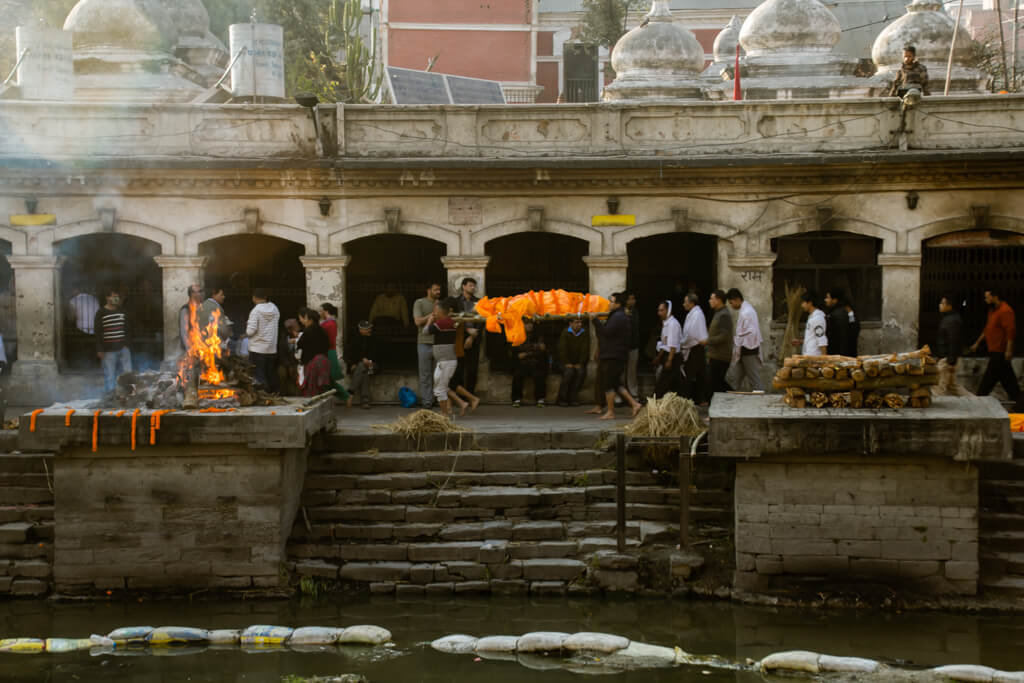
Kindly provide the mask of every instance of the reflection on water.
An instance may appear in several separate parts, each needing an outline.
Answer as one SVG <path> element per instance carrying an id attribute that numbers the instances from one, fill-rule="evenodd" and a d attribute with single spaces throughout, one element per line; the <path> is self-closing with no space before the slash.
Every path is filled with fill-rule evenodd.
<path id="1" fill-rule="evenodd" d="M 177 656 L 90 656 L 87 652 L 67 655 L 0 656 L 3 681 L 142 681 L 279 682 L 284 675 L 365 674 L 372 683 L 474 681 L 501 683 L 536 680 L 554 683 L 580 679 L 568 671 L 532 671 L 510 661 L 474 661 L 474 657 L 436 654 L 425 643 L 446 634 L 516 635 L 536 630 L 602 631 L 653 644 L 680 647 L 692 653 L 714 654 L 743 661 L 784 649 L 801 649 L 931 666 L 954 663 L 976 663 L 1010 670 L 1024 668 L 1024 620 L 1008 616 L 944 615 L 930 613 L 865 614 L 764 609 L 720 603 L 583 599 L 422 599 L 369 598 L 350 601 L 292 602 L 161 602 L 51 605 L 38 602 L 0 603 L 0 637 L 79 637 L 134 625 L 176 625 L 209 628 L 242 628 L 254 624 L 341 626 L 363 623 L 384 626 L 392 631 L 397 647 L 393 650 L 345 648 L 324 653 L 270 652 L 250 654 L 235 650 L 209 650 Z M 611 680 L 659 683 L 663 681 L 760 681 L 760 676 L 745 672 L 687 670 L 638 671 L 612 675 Z"/>

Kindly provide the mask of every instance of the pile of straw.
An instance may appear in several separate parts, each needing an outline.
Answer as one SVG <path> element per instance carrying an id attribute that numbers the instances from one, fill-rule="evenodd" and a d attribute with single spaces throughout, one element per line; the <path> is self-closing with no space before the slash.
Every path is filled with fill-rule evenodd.
<path id="1" fill-rule="evenodd" d="M 671 437 L 696 436 L 705 431 L 705 426 L 700 419 L 697 408 L 693 402 L 674 393 L 668 393 L 660 399 L 651 396 L 645 406 L 633 421 L 624 427 L 625 433 L 630 436 L 657 437 Z"/>
<path id="2" fill-rule="evenodd" d="M 433 434 L 459 434 L 472 433 L 471 429 L 457 425 L 454 421 L 438 413 L 424 409 L 420 409 L 410 415 L 402 417 L 391 423 L 371 425 L 375 429 L 402 435 L 411 440 L 415 440 L 418 447 L 423 438 Z"/>

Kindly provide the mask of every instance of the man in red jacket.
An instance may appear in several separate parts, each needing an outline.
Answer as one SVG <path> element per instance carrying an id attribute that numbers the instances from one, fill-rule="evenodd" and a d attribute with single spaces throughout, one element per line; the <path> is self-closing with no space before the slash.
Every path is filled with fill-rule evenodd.
<path id="1" fill-rule="evenodd" d="M 983 332 L 971 347 L 974 352 L 984 339 L 988 350 L 989 360 L 978 391 L 979 396 L 988 395 L 997 383 L 1001 382 L 1011 401 L 1017 401 L 1020 391 L 1018 381 L 1011 364 L 1013 354 L 1016 332 L 1014 311 L 1001 297 L 998 291 L 991 289 L 985 291 L 985 300 L 990 309 L 987 322 Z"/>

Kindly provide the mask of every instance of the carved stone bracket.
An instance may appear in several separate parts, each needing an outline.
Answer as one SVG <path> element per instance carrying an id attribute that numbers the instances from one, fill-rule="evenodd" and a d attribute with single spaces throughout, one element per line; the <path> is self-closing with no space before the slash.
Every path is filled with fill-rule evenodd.
<path id="1" fill-rule="evenodd" d="M 685 231 L 688 223 L 688 209 L 682 208 L 673 208 L 671 211 L 674 227 L 677 232 Z"/>
<path id="2" fill-rule="evenodd" d="M 98 210 L 99 217 L 102 227 L 102 231 L 110 233 L 114 231 L 114 227 L 116 220 L 116 209 L 110 208 L 102 208 Z"/>
<path id="3" fill-rule="evenodd" d="M 544 211 L 543 207 L 528 207 L 528 225 L 532 231 L 542 231 L 544 222 Z"/>
<path id="4" fill-rule="evenodd" d="M 986 229 L 989 227 L 990 211 L 990 205 L 970 205 L 970 211 L 974 221 L 974 225 L 975 229 Z"/>
<path id="5" fill-rule="evenodd" d="M 385 220 L 388 233 L 393 234 L 397 233 L 401 224 L 401 209 L 394 207 L 384 208 Z"/>
<path id="6" fill-rule="evenodd" d="M 244 219 L 246 227 L 246 232 L 250 234 L 256 234 L 259 232 L 260 220 L 260 213 L 258 208 L 244 208 Z"/>

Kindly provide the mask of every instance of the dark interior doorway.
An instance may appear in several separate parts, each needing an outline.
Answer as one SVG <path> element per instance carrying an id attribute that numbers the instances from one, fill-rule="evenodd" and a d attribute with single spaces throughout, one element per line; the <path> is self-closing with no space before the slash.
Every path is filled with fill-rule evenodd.
<path id="1" fill-rule="evenodd" d="M 444 291 L 445 271 L 441 258 L 446 254 L 446 244 L 414 235 L 375 235 L 345 243 L 345 252 L 352 258 L 346 269 L 346 302 L 345 339 L 350 338 L 358 322 L 365 319 L 372 321 L 381 356 L 381 368 L 385 371 L 408 371 L 417 369 L 416 340 L 417 331 L 412 321 L 412 305 L 415 300 L 424 296 L 429 283 L 435 281 L 442 284 L 442 295 L 449 294 Z"/>
<path id="2" fill-rule="evenodd" d="M 64 258 L 60 273 L 60 304 L 62 313 L 58 349 L 58 354 L 63 368 L 75 370 L 99 370 L 93 321 L 96 309 L 105 304 L 104 288 L 118 289 L 122 299 L 122 307 L 128 315 L 130 330 L 129 348 L 132 354 L 133 367 L 137 370 L 158 369 L 163 357 L 163 314 L 162 273 L 153 258 L 161 253 L 160 244 L 138 237 L 114 233 L 84 235 L 60 241 L 55 246 L 57 255 Z"/>
<path id="3" fill-rule="evenodd" d="M 6 257 L 12 255 L 12 244 L 5 240 L 0 240 L 0 334 L 3 338 L 4 364 L 0 369 L 6 373 L 17 358 L 16 306 L 14 279 L 14 271 Z"/>
<path id="4" fill-rule="evenodd" d="M 707 302 L 710 292 L 717 287 L 717 240 L 716 236 L 690 233 L 671 233 L 632 240 L 627 247 L 628 262 L 627 289 L 637 295 L 640 320 L 641 357 L 640 368 L 645 369 L 650 365 L 643 360 L 653 358 L 653 348 L 662 325 L 657 317 L 657 305 L 659 301 L 668 299 L 673 302 L 673 313 L 681 322 L 686 319 L 682 305 L 685 294 L 693 290 L 697 294 L 706 315 L 710 313 Z"/>
<path id="5" fill-rule="evenodd" d="M 199 254 L 208 257 L 205 272 L 205 287 L 224 287 L 226 298 L 223 307 L 226 315 L 232 322 L 232 336 L 236 339 L 244 334 L 249 313 L 253 307 L 252 300 L 253 288 L 266 288 L 269 292 L 269 300 L 279 308 L 282 325 L 284 320 L 296 317 L 299 308 L 306 305 L 305 270 L 300 260 L 306 251 L 303 245 L 272 236 L 243 234 L 213 239 L 200 244 Z M 321 302 L 308 302 L 315 307 Z"/>
<path id="6" fill-rule="evenodd" d="M 919 334 L 919 343 L 934 345 L 939 319 L 938 304 L 941 296 L 950 296 L 955 299 L 964 321 L 964 341 L 967 346 L 979 337 L 986 324 L 988 311 L 983 294 L 988 287 L 1001 289 L 1001 295 L 1020 317 L 1021 308 L 1024 304 L 1024 235 L 992 230 L 960 232 L 936 237 L 926 241 L 922 246 Z M 1017 344 L 1015 355 L 1024 355 L 1024 350 Z"/>
<path id="7" fill-rule="evenodd" d="M 486 271 L 486 289 L 490 297 L 507 297 L 533 290 L 563 289 L 568 291 L 587 292 L 589 284 L 589 271 L 583 259 L 589 252 L 589 244 L 585 241 L 571 236 L 549 233 L 532 232 L 510 235 L 492 240 L 485 245 L 485 253 L 491 258 Z M 500 372 L 511 371 L 510 350 L 502 334 L 489 334 L 486 341 L 488 358 L 492 370 Z M 554 352 L 562 327 L 560 322 L 541 323 L 541 331 L 550 354 Z"/>

